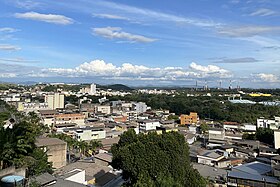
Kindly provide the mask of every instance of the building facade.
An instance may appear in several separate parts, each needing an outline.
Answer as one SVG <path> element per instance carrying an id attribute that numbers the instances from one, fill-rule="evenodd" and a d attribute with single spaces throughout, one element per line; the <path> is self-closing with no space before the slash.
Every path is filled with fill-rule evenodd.
<path id="1" fill-rule="evenodd" d="M 188 115 L 182 114 L 180 117 L 180 124 L 183 125 L 187 125 L 196 124 L 198 121 L 198 116 L 196 112 L 190 112 L 190 114 Z"/>
<path id="2" fill-rule="evenodd" d="M 53 94 L 49 94 L 45 95 L 45 103 L 47 103 L 49 108 L 52 110 L 60 108 L 64 108 L 64 94 L 60 93 L 55 93 Z"/>

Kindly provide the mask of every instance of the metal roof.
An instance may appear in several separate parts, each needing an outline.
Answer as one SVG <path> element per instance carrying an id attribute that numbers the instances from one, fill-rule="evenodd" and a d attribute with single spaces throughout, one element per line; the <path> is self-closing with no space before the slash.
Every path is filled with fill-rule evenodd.
<path id="1" fill-rule="evenodd" d="M 254 161 L 254 162 L 244 164 L 240 166 L 233 167 L 232 170 L 233 171 L 235 171 L 245 173 L 257 175 L 262 175 L 267 173 L 271 171 L 272 169 L 270 165 L 259 162 L 258 161 Z"/>

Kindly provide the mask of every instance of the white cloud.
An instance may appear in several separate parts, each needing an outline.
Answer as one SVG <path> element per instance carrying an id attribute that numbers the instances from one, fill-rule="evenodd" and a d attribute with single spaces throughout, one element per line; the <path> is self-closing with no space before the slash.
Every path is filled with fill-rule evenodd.
<path id="1" fill-rule="evenodd" d="M 2 27 L 4 28 L 0 28 L 0 32 L 9 33 L 17 32 L 18 30 L 18 29 L 7 27 Z"/>
<path id="2" fill-rule="evenodd" d="M 246 57 L 242 58 L 235 58 L 229 59 L 227 58 L 216 61 L 213 62 L 215 63 L 251 63 L 258 62 L 258 60 L 254 58 L 250 57 Z"/>
<path id="3" fill-rule="evenodd" d="M 276 32 L 280 32 L 280 27 L 262 26 L 242 26 L 238 27 L 232 27 L 234 28 L 227 27 L 223 27 L 218 30 L 218 33 L 224 35 L 232 37 L 248 37 L 257 35 L 267 33 Z"/>
<path id="4" fill-rule="evenodd" d="M 13 78 L 18 76 L 14 73 L 0 73 L 0 78 Z"/>
<path id="5" fill-rule="evenodd" d="M 127 18 L 122 16 L 111 14 L 93 14 L 94 17 L 108 19 L 124 20 L 130 20 Z"/>
<path id="6" fill-rule="evenodd" d="M 19 50 L 22 48 L 13 45 L 5 44 L 0 44 L 0 50 L 8 51 L 12 51 Z"/>
<path id="7" fill-rule="evenodd" d="M 139 19 L 148 18 L 154 22 L 155 20 L 162 21 L 166 21 L 184 24 L 187 24 L 202 27 L 217 27 L 221 26 L 221 23 L 218 23 L 211 20 L 205 19 L 189 18 L 172 14 L 169 14 L 158 11 L 135 7 L 117 3 L 104 1 L 99 1 L 101 2 L 95 2 L 102 6 L 104 6 L 111 9 L 117 10 L 133 15 L 137 15 Z"/>
<path id="8" fill-rule="evenodd" d="M 37 1 L 27 0 L 13 0 L 13 2 L 17 7 L 27 9 L 31 9 L 42 6 L 44 4 L 42 3 Z"/>
<path id="9" fill-rule="evenodd" d="M 276 75 L 272 74 L 270 74 L 260 73 L 256 75 L 258 79 L 259 77 L 262 81 L 267 82 L 272 82 L 270 83 L 279 82 L 280 81 L 278 77 Z"/>
<path id="10" fill-rule="evenodd" d="M 250 37 L 246 37 L 241 39 L 247 41 L 252 42 L 262 47 L 272 47 L 270 46 L 276 47 L 280 47 L 280 41 L 275 39 L 270 38 L 261 36 L 254 36 Z"/>
<path id="11" fill-rule="evenodd" d="M 259 9 L 251 13 L 250 16 L 268 16 L 277 14 L 277 12 L 270 9 L 262 8 L 260 9 Z"/>
<path id="12" fill-rule="evenodd" d="M 78 66 L 79 67 L 64 69 L 66 68 L 50 68 L 44 71 L 49 72 L 50 76 L 80 77 L 102 77 L 108 79 L 110 79 L 118 77 L 118 79 L 149 80 L 183 80 L 193 78 L 228 78 L 232 76 L 230 72 L 217 66 L 210 65 L 206 66 L 199 65 L 195 63 L 190 64 L 189 68 L 177 67 L 167 67 L 163 68 L 155 67 L 149 67 L 141 65 L 134 65 L 129 63 L 125 63 L 120 66 L 117 66 L 111 63 L 107 63 L 102 60 L 95 60 L 88 63 L 86 62 Z"/>
<path id="13" fill-rule="evenodd" d="M 24 13 L 16 13 L 15 16 L 17 18 L 28 19 L 32 20 L 41 21 L 49 23 L 59 24 L 64 25 L 72 24 L 74 22 L 73 19 L 70 18 L 63 15 L 51 14 L 43 14 L 35 12 L 28 12 Z"/>
<path id="14" fill-rule="evenodd" d="M 197 64 L 193 62 L 190 65 L 190 69 L 195 71 L 199 73 L 201 77 L 205 77 L 210 76 L 215 77 L 228 78 L 232 76 L 230 72 L 227 70 L 226 70 L 214 65 L 210 65 L 204 66 Z"/>
<path id="15" fill-rule="evenodd" d="M 133 42 L 138 42 L 147 43 L 156 41 L 156 39 L 152 38 L 150 38 L 140 35 L 133 34 L 122 31 L 122 29 L 118 27 L 106 27 L 102 28 L 92 28 L 92 30 L 93 34 L 101 36 L 106 38 L 113 39 L 124 39 Z"/>
<path id="16" fill-rule="evenodd" d="M 0 61 L 6 62 L 10 62 L 23 63 L 32 63 L 37 62 L 39 61 L 33 60 L 29 60 L 21 58 L 0 58 Z"/>

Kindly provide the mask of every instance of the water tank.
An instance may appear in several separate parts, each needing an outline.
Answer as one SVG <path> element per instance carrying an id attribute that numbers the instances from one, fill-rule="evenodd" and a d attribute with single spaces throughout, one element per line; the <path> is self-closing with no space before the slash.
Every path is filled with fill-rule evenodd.
<path id="1" fill-rule="evenodd" d="M 13 175 L 8 175 L 10 176 L 6 176 L 1 179 L 1 186 L 4 187 L 13 187 L 22 185 L 23 187 L 24 182 L 24 178 L 23 176 Z"/>

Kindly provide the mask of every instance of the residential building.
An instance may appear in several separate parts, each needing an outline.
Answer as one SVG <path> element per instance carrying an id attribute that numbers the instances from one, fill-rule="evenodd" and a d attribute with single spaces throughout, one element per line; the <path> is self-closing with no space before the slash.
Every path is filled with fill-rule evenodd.
<path id="1" fill-rule="evenodd" d="M 195 112 L 190 112 L 190 113 L 189 115 L 185 115 L 185 114 L 180 115 L 180 124 L 183 125 L 188 125 L 195 124 L 197 123 L 199 118 L 198 117 L 197 113 Z"/>
<path id="2" fill-rule="evenodd" d="M 63 133 L 67 133 L 65 134 L 71 135 L 79 141 L 88 141 L 92 140 L 105 139 L 106 137 L 106 132 L 104 128 L 102 127 L 95 127 L 85 126 L 87 127 L 71 128 L 67 128 L 63 130 Z"/>
<path id="3" fill-rule="evenodd" d="M 111 106 L 107 105 L 95 105 L 95 108 L 94 113 L 110 114 L 112 113 L 112 109 Z"/>
<path id="4" fill-rule="evenodd" d="M 147 111 L 147 107 L 146 103 L 142 102 L 137 102 L 139 103 L 135 103 L 135 112 L 139 113 L 143 113 Z"/>
<path id="5" fill-rule="evenodd" d="M 159 121 L 155 120 L 140 120 L 138 121 L 139 127 L 139 131 L 142 132 L 146 132 L 152 130 L 156 130 L 157 127 L 160 127 L 160 125 Z"/>
<path id="6" fill-rule="evenodd" d="M 48 126 L 49 127 L 53 126 L 55 123 L 55 115 L 59 113 L 55 110 L 40 110 L 39 113 L 39 117 L 40 115 L 43 124 Z"/>
<path id="7" fill-rule="evenodd" d="M 253 124 L 247 123 L 245 123 L 241 125 L 241 129 L 244 131 L 249 132 L 255 132 L 256 130 L 256 128 L 257 126 Z"/>
<path id="8" fill-rule="evenodd" d="M 57 138 L 49 138 L 43 137 L 45 138 L 38 138 L 36 141 L 36 146 L 41 148 L 45 150 L 43 151 L 47 151 L 48 159 L 49 162 L 53 162 L 52 163 L 53 168 L 60 168 L 66 165 L 66 159 L 67 147 L 67 143 Z"/>
<path id="9" fill-rule="evenodd" d="M 63 113 L 61 114 L 56 114 L 54 117 L 54 123 L 56 124 L 71 123 L 75 123 L 79 126 L 81 126 L 85 125 L 85 115 L 82 113 L 66 113 L 68 114 Z"/>
<path id="10" fill-rule="evenodd" d="M 276 116 L 272 119 L 266 119 L 262 117 L 258 119 L 257 120 L 257 128 L 268 128 L 274 130 L 278 130 L 280 127 L 280 117 L 276 117 Z"/>
<path id="11" fill-rule="evenodd" d="M 241 125 L 239 123 L 235 122 L 224 122 L 223 124 L 223 128 L 227 130 L 234 130 L 232 129 L 236 130 L 241 129 Z"/>
<path id="12" fill-rule="evenodd" d="M 54 94 L 49 94 L 45 95 L 45 101 L 48 105 L 48 106 L 51 110 L 55 109 L 64 108 L 64 94 L 60 93 L 52 93 Z"/>
<path id="13" fill-rule="evenodd" d="M 47 110 L 51 109 L 49 108 L 47 103 L 43 103 L 27 102 L 17 102 L 17 110 L 20 111 L 27 112 L 25 113 L 32 112 L 42 110 Z"/>
<path id="14" fill-rule="evenodd" d="M 224 141 L 225 137 L 225 130 L 221 128 L 209 128 L 208 132 L 209 142 L 214 141 Z"/>
<path id="15" fill-rule="evenodd" d="M 223 154 L 224 153 L 221 153 L 215 150 L 206 150 L 202 152 L 197 154 L 197 159 L 198 159 L 197 161 L 198 163 L 207 165 L 212 166 L 217 166 L 219 161 L 220 161 L 224 158 L 225 158 Z"/>
<path id="16" fill-rule="evenodd" d="M 96 93 L 96 85 L 94 83 L 90 85 L 90 95 L 95 95 Z"/>

